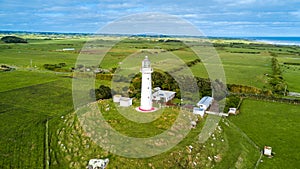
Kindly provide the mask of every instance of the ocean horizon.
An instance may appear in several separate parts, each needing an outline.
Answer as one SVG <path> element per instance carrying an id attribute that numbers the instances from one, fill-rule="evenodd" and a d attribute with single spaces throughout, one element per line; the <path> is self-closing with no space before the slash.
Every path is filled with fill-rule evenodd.
<path id="1" fill-rule="evenodd" d="M 300 46 L 300 37 L 277 37 L 273 36 L 275 37 L 247 37 L 243 38 L 245 39 L 253 41 L 261 42 L 277 45 L 289 45 Z"/>
<path id="2" fill-rule="evenodd" d="M 300 46 L 300 37 L 292 37 L 294 36 L 287 37 L 277 36 L 279 37 L 273 36 L 269 36 L 263 37 L 265 36 L 252 37 L 242 36 L 238 37 L 234 36 L 235 37 L 225 36 L 205 36 L 203 37 L 210 38 L 215 38 L 234 39 L 243 39 L 253 41 L 260 42 L 277 45 L 289 45 Z M 0 30 L 0 35 L 1 33 L 6 34 L 32 34 L 30 33 L 39 34 L 46 34 L 44 35 L 59 34 L 78 35 L 92 35 L 96 33 L 91 33 L 71 32 L 42 32 L 36 31 L 38 32 L 30 31 L 16 31 Z M 179 37 L 175 35 L 165 35 L 166 37 L 170 37 L 174 36 L 175 37 Z M 116 35 L 122 35 L 120 34 L 115 34 Z M 182 35 L 181 35 L 183 37 L 187 37 Z M 114 35 L 114 34 L 110 34 L 110 35 Z M 204 36 L 200 36 L 198 37 L 202 37 Z"/>

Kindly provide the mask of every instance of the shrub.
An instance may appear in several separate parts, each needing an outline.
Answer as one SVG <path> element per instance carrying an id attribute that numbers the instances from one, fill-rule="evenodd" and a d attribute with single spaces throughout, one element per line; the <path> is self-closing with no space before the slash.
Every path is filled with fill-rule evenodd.
<path id="1" fill-rule="evenodd" d="M 108 86 L 100 85 L 100 87 L 99 88 L 94 90 L 95 89 L 91 89 L 90 92 L 91 97 L 95 97 L 97 99 L 95 100 L 103 99 L 107 99 L 112 98 L 112 91 Z"/>
<path id="2" fill-rule="evenodd" d="M 26 43 L 28 42 L 24 39 L 19 37 L 13 36 L 5 36 L 1 38 L 2 41 L 6 43 Z"/>

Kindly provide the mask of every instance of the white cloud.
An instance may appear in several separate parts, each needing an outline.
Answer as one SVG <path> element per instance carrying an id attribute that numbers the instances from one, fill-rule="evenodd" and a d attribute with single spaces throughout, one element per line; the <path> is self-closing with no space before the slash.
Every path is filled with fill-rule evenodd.
<path id="1" fill-rule="evenodd" d="M 127 16 L 113 22 L 112 22 L 104 27 L 101 31 L 101 33 L 128 33 L 132 34 L 149 33 L 176 34 L 187 35 L 200 35 L 199 31 L 191 24 L 188 22 L 176 16 L 172 15 L 157 13 L 143 13 L 139 14 L 136 14 Z"/>
<path id="2" fill-rule="evenodd" d="M 138 7 L 139 5 L 135 3 L 117 3 L 113 4 L 109 4 L 105 6 L 108 8 L 113 9 L 119 9 L 122 8 L 120 9 L 129 8 Z"/>
<path id="3" fill-rule="evenodd" d="M 182 14 L 178 15 L 175 15 L 181 18 L 189 19 L 190 18 L 198 18 L 200 17 L 196 14 Z"/>
<path id="4" fill-rule="evenodd" d="M 233 1 L 232 4 L 243 5 L 252 4 L 257 2 L 257 0 L 235 0 L 237 1 Z"/>
<path id="5" fill-rule="evenodd" d="M 295 17 L 300 18 L 300 10 L 296 11 L 295 11 L 288 13 Z"/>
<path id="6" fill-rule="evenodd" d="M 272 29 L 290 27 L 294 27 L 294 30 L 299 30 L 300 20 L 299 0 L 290 0 L 286 1 L 282 0 L 226 0 L 198 1 L 194 0 L 190 1 L 152 0 L 134 0 L 130 1 L 120 0 L 87 0 L 83 2 L 66 0 L 54 1 L 27 0 L 25 4 L 20 0 L 0 0 L 3 7 L 0 13 L 0 19 L 3 23 L 14 25 L 15 29 L 23 29 L 22 25 L 17 23 L 31 23 L 28 25 L 36 25 L 38 26 L 30 29 L 37 29 L 42 28 L 45 30 L 49 28 L 49 24 L 58 31 L 70 29 L 70 31 L 75 31 L 72 26 L 77 24 L 90 25 L 90 30 L 95 24 L 95 29 L 124 16 L 136 13 L 151 12 L 160 12 L 174 15 L 198 26 L 210 30 L 217 30 L 221 33 L 221 29 L 230 30 L 237 32 L 243 32 L 245 27 L 256 32 L 256 28 L 260 28 L 262 33 L 267 33 Z M 1 24 L 0 29 L 7 29 L 11 27 Z M 149 15 L 148 19 L 158 17 Z M 84 31 L 84 25 L 79 29 Z M 146 22 L 141 19 L 138 23 Z M 50 24 L 44 21 L 52 21 Z M 282 31 L 283 34 L 287 32 Z"/>
<path id="7" fill-rule="evenodd" d="M 251 4 L 256 2 L 258 0 L 215 0 L 216 3 L 217 1 L 217 3 L 226 5 L 231 6 L 235 6 L 245 4 Z"/>
<path id="8" fill-rule="evenodd" d="M 283 1 L 285 0 L 215 0 L 216 3 L 218 3 L 218 6 L 221 4 L 228 7 L 245 8 L 252 9 L 258 8 L 264 6 L 265 8 L 269 8 L 273 6 L 285 6 L 288 4 L 293 3 L 297 3 L 297 0 Z"/>
<path id="9" fill-rule="evenodd" d="M 65 16 L 65 14 L 61 13 L 36 13 L 35 15 L 40 17 L 53 18 L 64 18 Z"/>
<path id="10" fill-rule="evenodd" d="M 38 10 L 40 12 L 69 12 L 71 11 L 76 12 L 74 11 L 78 12 L 81 12 L 90 10 L 92 9 L 86 6 L 52 6 L 50 7 L 45 7 Z"/>

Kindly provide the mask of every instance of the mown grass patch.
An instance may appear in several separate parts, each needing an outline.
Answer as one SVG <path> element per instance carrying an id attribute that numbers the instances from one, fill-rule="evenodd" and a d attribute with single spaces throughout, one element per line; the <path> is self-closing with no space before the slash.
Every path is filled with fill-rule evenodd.
<path id="1" fill-rule="evenodd" d="M 44 83 L 54 81 L 58 79 L 60 77 L 52 73 L 43 72 L 45 73 L 38 72 L 24 71 L 10 71 L 8 72 L 0 72 L 1 83 L 0 84 L 0 92 L 16 89 Z"/>
<path id="2" fill-rule="evenodd" d="M 283 68 L 282 74 L 283 78 L 287 84 L 288 86 L 287 90 L 288 89 L 291 92 L 300 92 L 300 66 L 289 66 L 287 67 L 283 67 L 282 70 Z"/>
<path id="3" fill-rule="evenodd" d="M 279 57 L 278 60 L 280 63 L 280 67 L 282 72 L 282 76 L 283 78 L 287 84 L 287 89 L 291 92 L 300 92 L 300 65 L 297 64 L 300 64 L 300 57 L 288 57 L 284 56 L 286 57 Z"/>
<path id="4" fill-rule="evenodd" d="M 66 79 L 56 81 L 42 84 L 28 86 L 26 87 L 15 89 L 0 93 L 0 103 L 1 107 L 0 120 L 0 168 L 43 168 L 45 165 L 44 161 L 45 147 L 45 124 L 47 120 L 53 117 L 63 115 L 73 110 L 73 107 L 70 87 L 69 89 L 70 80 Z"/>
<path id="5" fill-rule="evenodd" d="M 263 157 L 263 163 L 259 163 L 259 168 L 297 168 L 300 155 L 298 151 L 294 151 L 298 149 L 300 144 L 299 139 L 300 135 L 298 131 L 300 122 L 300 108 L 298 105 L 294 105 L 281 103 L 270 102 L 255 100 L 246 99 L 244 100 L 240 110 L 240 114 L 236 116 L 230 117 L 230 121 L 231 121 L 235 124 L 243 131 L 263 150 L 264 145 L 271 146 L 273 151 L 276 153 L 274 157 L 270 159 L 266 157 Z"/>

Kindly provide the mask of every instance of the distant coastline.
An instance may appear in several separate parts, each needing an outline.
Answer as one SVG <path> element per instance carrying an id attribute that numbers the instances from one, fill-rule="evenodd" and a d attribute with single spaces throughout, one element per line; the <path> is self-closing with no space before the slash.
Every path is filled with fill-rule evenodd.
<path id="1" fill-rule="evenodd" d="M 261 42 L 277 45 L 287 45 L 300 46 L 300 37 L 245 37 L 247 38 L 243 38 L 245 39 L 253 41 Z"/>
<path id="2" fill-rule="evenodd" d="M 225 37 L 220 36 L 216 37 L 212 36 L 208 36 L 204 38 L 213 39 L 237 39 L 253 41 L 266 43 L 276 45 L 283 45 L 296 46 L 300 46 L 300 37 L 252 37 Z M 91 33 L 69 32 L 41 32 L 21 31 L 12 31 L 0 30 L 0 34 L 31 34 L 50 35 L 80 35 L 84 36 L 95 35 L 95 33 Z M 136 36 L 141 36 L 166 37 L 187 37 L 189 36 L 177 35 L 154 35 L 140 34 L 138 35 L 133 35 Z M 132 35 L 116 34 L 99 34 L 97 35 L 112 36 L 130 36 Z M 203 39 L 203 36 L 199 36 L 200 38 L 202 37 Z"/>

